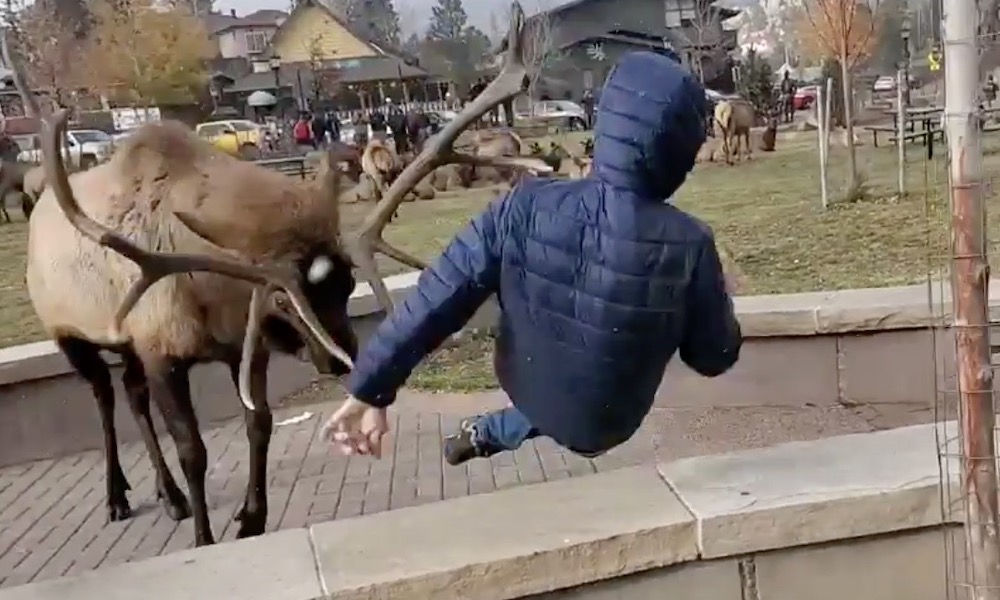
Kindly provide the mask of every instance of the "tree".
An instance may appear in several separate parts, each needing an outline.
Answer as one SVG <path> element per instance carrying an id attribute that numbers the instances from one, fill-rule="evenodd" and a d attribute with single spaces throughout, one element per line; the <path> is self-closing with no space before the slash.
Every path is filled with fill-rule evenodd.
<path id="1" fill-rule="evenodd" d="M 70 92 L 81 84 L 78 57 L 84 44 L 78 36 L 73 24 L 60 16 L 43 1 L 26 7 L 9 0 L 5 4 L 5 20 L 9 28 L 11 45 L 21 57 L 29 80 L 28 85 L 33 89 L 41 89 L 50 93 L 53 100 L 60 106 L 65 106 Z"/>
<path id="2" fill-rule="evenodd" d="M 839 62 L 841 70 L 846 135 L 848 140 L 849 174 L 848 189 L 856 189 L 859 184 L 855 148 L 853 142 L 854 137 L 852 108 L 853 102 L 852 70 L 870 53 L 876 38 L 877 22 L 873 8 L 856 0 L 808 0 L 804 6 L 803 32 L 802 36 L 806 49 L 818 58 L 834 59 Z"/>
<path id="3" fill-rule="evenodd" d="M 339 0 L 338 4 L 345 19 L 351 26 L 372 42 L 394 48 L 399 47 L 401 35 L 399 16 L 392 0 Z"/>
<path id="4" fill-rule="evenodd" d="M 488 38 L 481 30 L 467 24 L 467 17 L 461 0 L 438 0 L 438 5 L 432 8 L 433 15 L 421 50 L 421 59 L 431 70 L 446 74 L 458 86 L 464 88 L 471 84 L 484 60 L 489 55 L 490 43 Z"/>
<path id="5" fill-rule="evenodd" d="M 541 10 L 532 16 L 526 25 L 529 29 L 525 41 L 524 58 L 528 73 L 529 81 L 528 93 L 534 97 L 537 90 L 538 84 L 542 79 L 543 73 L 550 68 L 562 58 L 562 53 L 555 47 L 552 17 L 547 10 Z"/>
<path id="6" fill-rule="evenodd" d="M 308 41 L 305 48 L 308 58 L 308 64 L 310 72 L 310 88 L 313 107 L 315 110 L 324 98 L 330 98 L 336 95 L 339 82 L 337 70 L 329 67 L 324 60 L 323 35 L 319 34 Z"/>
<path id="7" fill-rule="evenodd" d="M 759 56 L 756 51 L 751 49 L 747 54 L 741 65 L 737 93 L 750 102 L 758 114 L 766 115 L 770 113 L 773 103 L 774 73 L 768 61 Z"/>
<path id="8" fill-rule="evenodd" d="M 215 51 L 200 20 L 188 11 L 176 8 L 164 8 L 154 5 L 154 0 L 94 0 L 93 10 L 95 21 L 87 55 L 83 62 L 91 66 L 91 86 L 115 101 L 148 106 L 158 104 L 184 104 L 197 101 L 202 97 L 208 81 L 206 62 Z"/>
<path id="9" fill-rule="evenodd" d="M 693 31 L 692 48 L 692 70 L 702 83 L 705 83 L 704 63 L 706 59 L 715 55 L 721 46 L 721 25 L 719 11 L 713 4 L 713 0 L 694 0 L 694 13 L 689 25 Z"/>

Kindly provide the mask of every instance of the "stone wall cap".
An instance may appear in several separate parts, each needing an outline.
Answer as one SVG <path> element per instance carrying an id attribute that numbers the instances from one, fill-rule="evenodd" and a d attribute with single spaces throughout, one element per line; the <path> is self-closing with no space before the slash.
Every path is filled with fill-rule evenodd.
<path id="1" fill-rule="evenodd" d="M 878 432 L 848 435 L 718 455 L 687 458 L 659 466 L 660 473 L 684 501 L 701 523 L 699 545 L 702 558 L 711 558 L 938 525 L 942 518 L 936 425 L 921 425 Z"/>
<path id="2" fill-rule="evenodd" d="M 695 559 L 697 555 L 695 520 L 651 466 L 625 469 L 380 513 L 376 518 L 357 518 L 314 525 L 312 531 L 320 572 L 331 598 L 338 600 L 380 598 L 461 598 L 465 600 L 516 598 Z"/>
<path id="3" fill-rule="evenodd" d="M 265 536 L 183 551 L 70 576 L 0 590 L 0 600 L 135 600 L 141 598 L 160 600 L 320 600 L 325 598 L 318 576 L 307 529 L 279 531 Z M 189 521 L 182 526 L 191 526 Z"/>
<path id="4" fill-rule="evenodd" d="M 930 425 L 785 444 L 769 448 L 679 460 L 673 463 L 630 468 L 411 507 L 172 554 L 71 577 L 0 590 L 0 600 L 130 600 L 154 590 L 157 600 L 236 598 L 243 600 L 356 600 L 376 598 L 454 598 L 464 600 L 505 600 L 562 589 L 682 562 L 723 557 L 934 526 L 959 521 L 960 515 L 942 516 L 937 444 L 954 444 L 954 425 Z"/>

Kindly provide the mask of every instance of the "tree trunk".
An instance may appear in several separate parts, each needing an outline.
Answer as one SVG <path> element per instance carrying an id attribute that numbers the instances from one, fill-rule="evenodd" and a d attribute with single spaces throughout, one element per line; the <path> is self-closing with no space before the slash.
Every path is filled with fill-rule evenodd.
<path id="1" fill-rule="evenodd" d="M 842 56 L 840 61 L 844 102 L 844 117 L 847 143 L 849 176 L 847 190 L 853 190 L 858 184 L 858 176 L 855 147 L 854 145 L 853 100 L 852 79 L 850 70 L 846 58 Z"/>

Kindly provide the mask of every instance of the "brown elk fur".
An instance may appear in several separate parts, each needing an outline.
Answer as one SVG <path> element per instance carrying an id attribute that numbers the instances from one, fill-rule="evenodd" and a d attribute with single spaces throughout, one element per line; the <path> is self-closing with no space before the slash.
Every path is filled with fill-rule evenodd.
<path id="1" fill-rule="evenodd" d="M 375 193 L 375 200 L 379 199 L 401 170 L 403 166 L 401 160 L 385 141 L 376 138 L 369 142 L 362 155 L 361 164 L 364 174 L 372 181 Z"/>
<path id="2" fill-rule="evenodd" d="M 252 284 L 207 272 L 181 273 L 158 280 L 140 299 L 115 331 L 116 312 L 141 271 L 134 262 L 86 237 L 70 222 L 51 185 L 42 194 L 30 223 L 26 279 L 29 296 L 46 331 L 55 338 L 75 369 L 92 385 L 105 429 L 109 519 L 128 518 L 127 483 L 119 465 L 114 429 L 114 395 L 107 366 L 97 351 L 107 349 L 122 354 L 126 367 L 123 379 L 129 401 L 157 472 L 157 493 L 171 517 L 179 520 L 194 512 L 196 545 L 214 542 L 207 514 L 204 486 L 206 457 L 190 398 L 187 369 L 196 362 L 224 361 L 236 375 L 247 326 Z M 352 351 L 357 346 L 346 313 L 347 296 L 354 285 L 340 246 L 338 205 L 336 201 L 338 168 L 326 166 L 312 185 L 301 185 L 282 174 L 227 156 L 201 140 L 180 123 L 166 122 L 144 126 L 128 138 L 108 162 L 68 177 L 68 186 L 83 213 L 137 245 L 161 252 L 235 258 L 244 263 L 285 265 L 292 269 L 311 269 L 322 256 L 328 263 L 314 293 L 324 303 L 319 318 Z M 271 416 L 265 398 L 268 349 L 258 349 L 252 356 L 253 406 L 246 423 L 251 450 L 247 499 L 241 512 L 240 537 L 262 533 L 266 519 L 266 450 L 271 431 Z M 293 353 L 308 348 L 317 367 L 330 356 L 317 353 L 315 343 L 287 332 L 296 326 L 273 296 L 265 311 L 264 339 L 275 349 Z M 191 496 L 190 506 L 174 481 L 150 426 L 149 396 L 159 405 L 175 442 Z"/>

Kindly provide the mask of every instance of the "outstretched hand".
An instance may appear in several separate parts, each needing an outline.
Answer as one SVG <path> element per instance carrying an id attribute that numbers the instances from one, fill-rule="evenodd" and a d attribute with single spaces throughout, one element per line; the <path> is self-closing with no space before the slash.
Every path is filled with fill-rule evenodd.
<path id="1" fill-rule="evenodd" d="M 376 458 L 381 458 L 381 443 L 383 438 L 389 431 L 386 409 L 373 407 L 358 400 L 351 395 L 346 400 L 324 425 L 321 434 L 322 438 L 331 443 L 345 455 L 370 455 Z"/>

